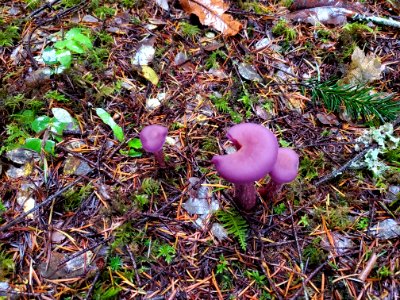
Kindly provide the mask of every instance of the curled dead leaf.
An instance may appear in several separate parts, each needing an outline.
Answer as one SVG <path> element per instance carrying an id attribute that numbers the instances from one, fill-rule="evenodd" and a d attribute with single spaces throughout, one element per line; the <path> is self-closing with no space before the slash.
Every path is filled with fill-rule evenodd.
<path id="1" fill-rule="evenodd" d="M 198 16 L 200 21 L 204 25 L 211 26 L 215 29 L 221 32 L 227 36 L 233 36 L 237 34 L 242 28 L 242 24 L 234 19 L 231 15 L 224 13 L 229 9 L 229 5 L 221 0 L 180 0 L 181 5 L 186 12 L 190 14 L 194 14 Z"/>

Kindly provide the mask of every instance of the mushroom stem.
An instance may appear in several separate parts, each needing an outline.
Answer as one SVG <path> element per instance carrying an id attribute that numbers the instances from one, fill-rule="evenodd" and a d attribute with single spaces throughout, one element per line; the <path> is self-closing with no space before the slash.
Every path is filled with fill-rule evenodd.
<path id="1" fill-rule="evenodd" d="M 163 150 L 162 149 L 153 153 L 156 161 L 158 164 L 160 168 L 165 168 L 166 166 L 164 156 Z"/>
<path id="2" fill-rule="evenodd" d="M 234 198 L 236 202 L 243 210 L 248 211 L 252 209 L 255 206 L 256 202 L 256 190 L 253 182 L 249 183 L 241 184 L 234 184 L 235 188 L 235 191 Z"/>
<path id="3" fill-rule="evenodd" d="M 266 185 L 265 187 L 258 189 L 258 192 L 260 196 L 263 200 L 275 200 L 275 198 L 280 191 L 281 191 L 283 184 L 277 183 L 272 180 L 270 180 Z"/>

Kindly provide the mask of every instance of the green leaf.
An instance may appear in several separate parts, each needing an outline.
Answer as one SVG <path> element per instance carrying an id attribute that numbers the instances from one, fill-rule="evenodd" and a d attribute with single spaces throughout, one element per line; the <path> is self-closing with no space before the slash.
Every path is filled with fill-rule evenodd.
<path id="1" fill-rule="evenodd" d="M 72 55 L 70 51 L 65 49 L 61 49 L 63 50 L 57 50 L 56 53 L 58 62 L 60 62 L 60 64 L 66 68 L 68 68 L 71 66 L 72 60 Z"/>
<path id="2" fill-rule="evenodd" d="M 32 150 L 38 153 L 41 153 L 43 141 L 41 139 L 37 138 L 27 138 L 25 142 L 24 148 Z M 44 151 L 51 154 L 54 154 L 55 144 L 55 142 L 51 140 L 46 140 L 44 148 Z"/>
<path id="3" fill-rule="evenodd" d="M 241 247 L 244 252 L 247 247 L 246 241 L 248 233 L 248 225 L 244 218 L 234 209 L 229 210 L 223 211 L 222 210 L 218 211 L 216 215 L 218 220 L 221 222 L 223 227 L 227 230 L 228 234 L 233 234 L 238 240 Z"/>
<path id="4" fill-rule="evenodd" d="M 52 120 L 53 122 L 51 124 L 51 131 L 59 135 L 62 135 L 64 129 L 67 127 L 68 123 L 61 122 L 53 118 Z"/>
<path id="5" fill-rule="evenodd" d="M 81 54 L 85 53 L 85 51 L 82 47 L 81 45 L 74 40 L 67 40 L 66 43 L 66 48 L 70 50 L 71 52 Z"/>
<path id="6" fill-rule="evenodd" d="M 53 48 L 46 48 L 43 50 L 42 57 L 42 58 L 45 64 L 50 65 L 56 64 L 57 63 L 57 59 L 56 50 Z"/>
<path id="7" fill-rule="evenodd" d="M 50 121 L 51 123 L 51 118 L 47 116 L 41 116 L 37 118 L 32 122 L 32 129 L 37 133 L 41 132 L 49 127 Z"/>
<path id="8" fill-rule="evenodd" d="M 116 138 L 121 142 L 124 140 L 124 134 L 122 128 L 118 125 L 117 125 L 108 112 L 101 108 L 96 108 L 96 113 L 101 119 L 104 123 L 111 127 Z"/>
<path id="9" fill-rule="evenodd" d="M 138 138 L 134 138 L 130 140 L 129 140 L 128 144 L 127 142 L 129 148 L 136 149 L 142 149 L 142 144 L 140 139 Z"/>
<path id="10" fill-rule="evenodd" d="M 157 85 L 159 81 L 159 79 L 156 73 L 151 67 L 147 66 L 142 66 L 142 76 L 149 81 L 154 85 Z"/>
<path id="11" fill-rule="evenodd" d="M 57 49 L 62 50 L 60 49 L 65 49 L 66 47 L 66 45 L 67 41 L 65 40 L 61 40 L 63 41 L 56 41 L 58 42 L 54 43 L 54 47 Z"/>
<path id="12" fill-rule="evenodd" d="M 83 45 L 89 49 L 93 48 L 93 46 L 91 41 L 89 37 L 81 33 L 81 30 L 78 28 L 71 28 L 67 33 L 65 37 L 68 40 L 73 40 L 79 43 L 79 44 Z"/>
<path id="13" fill-rule="evenodd" d="M 69 113 L 69 112 L 62 108 L 53 108 L 51 109 L 55 119 L 56 119 L 60 122 L 65 123 L 73 123 L 74 121 L 74 120 Z"/>

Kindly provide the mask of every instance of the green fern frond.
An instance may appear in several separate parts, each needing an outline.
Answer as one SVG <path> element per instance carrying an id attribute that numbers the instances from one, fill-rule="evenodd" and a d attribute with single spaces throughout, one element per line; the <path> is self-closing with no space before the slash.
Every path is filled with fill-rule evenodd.
<path id="1" fill-rule="evenodd" d="M 233 209 L 228 210 L 224 211 L 221 210 L 217 212 L 217 218 L 224 228 L 227 230 L 228 234 L 232 234 L 237 238 L 242 249 L 245 252 L 247 245 L 246 241 L 248 233 L 248 225 L 242 216 L 237 211 Z"/>
<path id="2" fill-rule="evenodd" d="M 386 95 L 382 93 L 372 93 L 372 88 L 364 86 L 340 85 L 334 81 L 326 81 L 324 82 L 314 84 L 312 88 L 312 100 L 315 102 L 321 101 L 325 106 L 329 110 L 337 113 L 344 109 L 352 119 L 358 119 L 363 118 L 368 121 L 377 118 L 382 122 L 395 120 L 400 112 L 400 103 L 393 101 L 393 95 Z"/>

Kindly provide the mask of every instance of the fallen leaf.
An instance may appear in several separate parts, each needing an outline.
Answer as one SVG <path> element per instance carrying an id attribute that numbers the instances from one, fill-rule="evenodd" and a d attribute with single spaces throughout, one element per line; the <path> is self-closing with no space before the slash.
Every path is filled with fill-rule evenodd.
<path id="1" fill-rule="evenodd" d="M 347 17 L 353 16 L 357 13 L 353 10 L 341 7 L 326 6 L 322 7 L 318 7 L 300 10 L 289 14 L 287 17 L 293 21 L 296 22 L 308 23 L 312 25 L 325 24 L 337 25 L 341 25 L 347 22 Z"/>
<path id="2" fill-rule="evenodd" d="M 181 5 L 186 12 L 190 14 L 194 14 L 198 16 L 200 21 L 204 25 L 211 26 L 215 29 L 221 32 L 227 36 L 233 36 L 237 34 L 242 28 L 242 24 L 234 19 L 231 15 L 224 13 L 229 9 L 229 5 L 220 0 L 180 0 Z"/>
<path id="3" fill-rule="evenodd" d="M 240 63 L 238 66 L 238 71 L 243 78 L 247 80 L 260 82 L 262 81 L 262 77 L 257 73 L 257 71 L 254 66 L 246 64 L 247 63 Z"/>
<path id="4" fill-rule="evenodd" d="M 150 81 L 153 85 L 157 85 L 159 81 L 159 79 L 156 73 L 151 67 L 147 66 L 142 66 L 142 76 L 146 79 Z"/>
<path id="5" fill-rule="evenodd" d="M 321 7 L 329 7 L 327 6 L 334 7 L 346 8 L 348 9 L 355 10 L 360 13 L 365 12 L 366 10 L 365 6 L 360 3 L 356 2 L 353 3 L 351 2 L 339 0 L 294 0 L 292 4 L 289 8 L 291 11 L 295 11 L 299 10 L 306 9 Z"/>
<path id="6" fill-rule="evenodd" d="M 169 11 L 169 7 L 168 2 L 167 0 L 155 0 L 156 4 L 163 9 L 167 11 Z"/>
<path id="7" fill-rule="evenodd" d="M 348 84 L 357 85 L 364 84 L 372 82 L 381 78 L 382 65 L 379 57 L 376 57 L 375 54 L 371 54 L 365 55 L 364 51 L 357 47 L 356 47 L 352 55 L 352 61 L 349 69 L 346 76 L 339 82 L 342 84 Z"/>

